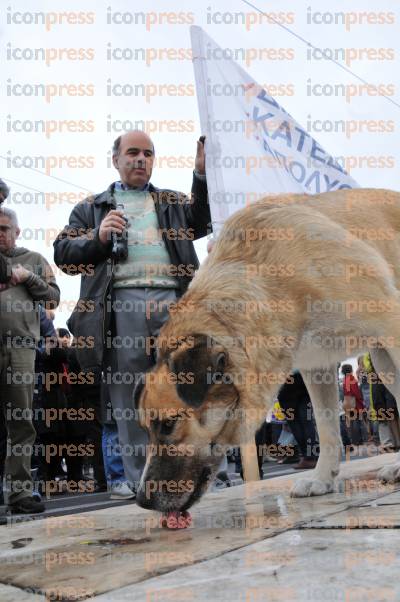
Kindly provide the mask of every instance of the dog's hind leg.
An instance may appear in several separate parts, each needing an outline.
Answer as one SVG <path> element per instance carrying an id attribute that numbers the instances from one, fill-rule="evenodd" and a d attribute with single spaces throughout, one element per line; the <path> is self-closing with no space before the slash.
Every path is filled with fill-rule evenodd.
<path id="1" fill-rule="evenodd" d="M 400 414 L 400 350 L 397 348 L 382 349 L 375 349 L 370 352 L 373 364 L 376 371 L 382 375 L 386 375 L 386 380 L 385 385 L 395 398 Z M 400 457 L 398 457 L 398 461 L 393 464 L 382 468 L 377 474 L 377 478 L 385 482 L 396 482 L 400 481 Z M 392 376 L 394 374 L 393 382 L 391 382 Z"/>
<path id="2" fill-rule="evenodd" d="M 341 453 L 341 443 L 339 421 L 339 410 L 337 376 L 336 367 L 325 370 L 319 370 L 301 371 L 305 383 L 311 399 L 318 431 L 320 444 L 320 454 L 316 468 L 307 478 L 299 480 L 295 483 L 291 493 L 292 497 L 302 497 L 322 495 L 333 491 L 334 480 L 338 473 Z"/>

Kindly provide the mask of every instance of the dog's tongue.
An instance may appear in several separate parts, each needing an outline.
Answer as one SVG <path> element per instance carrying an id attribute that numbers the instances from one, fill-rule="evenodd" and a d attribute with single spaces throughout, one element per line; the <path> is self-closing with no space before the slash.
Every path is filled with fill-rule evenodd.
<path id="1" fill-rule="evenodd" d="M 160 526 L 164 528 L 173 529 L 182 529 L 187 528 L 191 525 L 192 521 L 192 517 L 188 511 L 171 511 L 162 515 L 160 521 Z"/>

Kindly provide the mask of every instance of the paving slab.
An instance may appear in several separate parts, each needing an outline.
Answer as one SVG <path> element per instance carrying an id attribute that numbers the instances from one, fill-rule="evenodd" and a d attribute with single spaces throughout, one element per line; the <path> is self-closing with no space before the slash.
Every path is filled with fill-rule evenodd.
<path id="1" fill-rule="evenodd" d="M 323 529 L 321 528 L 334 529 L 400 529 L 400 491 L 396 492 L 351 508 L 331 515 L 321 519 L 313 520 L 304 524 L 301 528 L 308 529 Z M 397 536 L 399 539 L 399 551 L 400 549 L 400 532 Z"/>
<path id="2" fill-rule="evenodd" d="M 136 587 L 162 575 L 176 572 L 181 567 L 209 567 L 235 550 L 245 550 L 259 542 L 271 540 L 272 547 L 279 536 L 296 531 L 302 538 L 306 532 L 334 532 L 335 524 L 343 530 L 346 520 L 345 513 L 358 512 L 360 507 L 364 517 L 372 517 L 376 509 L 375 504 L 396 495 L 396 487 L 379 483 L 375 480 L 376 470 L 396 459 L 389 455 L 349 462 L 342 466 L 343 484 L 341 492 L 315 498 L 293 499 L 287 495 L 294 481 L 307 475 L 291 475 L 241 486 L 206 495 L 193 509 L 193 527 L 184 531 L 170 531 L 159 528 L 159 515 L 131 505 L 13 525 L 0 527 L 0 582 L 28 591 L 35 592 L 60 600 L 80 600 L 104 594 L 104 600 L 109 599 L 127 585 Z M 392 524 L 379 532 L 384 533 L 394 530 Z M 381 505 L 380 509 L 384 512 L 390 507 Z M 146 602 L 153 602 L 152 598 L 145 598 Z M 164 602 L 169 599 L 160 597 L 160 601 Z M 206 568 L 205 577 L 211 568 Z M 281 555 L 283 565 L 285 556 Z"/>
<path id="3" fill-rule="evenodd" d="M 398 533 L 391 530 L 347 531 L 303 531 L 293 530 L 208 561 L 177 570 L 94 598 L 94 602 L 204 602 L 208 601 L 235 602 L 397 602 L 400 598 L 400 583 L 397 576 L 400 566 Z"/>

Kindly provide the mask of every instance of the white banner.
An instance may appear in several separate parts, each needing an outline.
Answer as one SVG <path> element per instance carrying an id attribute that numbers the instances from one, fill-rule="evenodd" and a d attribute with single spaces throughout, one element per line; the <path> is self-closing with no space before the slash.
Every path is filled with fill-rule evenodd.
<path id="1" fill-rule="evenodd" d="M 217 235 L 224 221 L 237 210 L 269 193 L 307 193 L 312 194 L 345 188 L 351 188 L 359 186 L 332 157 L 282 107 L 237 64 L 198 26 L 191 26 L 191 32 L 194 70 L 202 133 L 206 135 L 206 170 L 214 231 Z"/>

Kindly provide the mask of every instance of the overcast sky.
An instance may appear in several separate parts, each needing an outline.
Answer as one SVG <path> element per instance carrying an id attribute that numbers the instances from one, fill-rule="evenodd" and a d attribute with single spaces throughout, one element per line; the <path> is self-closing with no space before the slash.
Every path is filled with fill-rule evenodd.
<path id="1" fill-rule="evenodd" d="M 302 40 L 272 21 L 259 23 L 259 14 L 242 1 L 234 0 L 207 3 L 151 1 L 145 3 L 89 1 L 52 2 L 37 0 L 28 11 L 26 2 L 2 2 L 0 21 L 2 114 L 1 119 L 2 144 L 0 176 L 8 182 L 12 190 L 8 205 L 17 211 L 22 229 L 21 245 L 38 250 L 53 264 L 52 243 L 56 234 L 67 222 L 74 203 L 89 192 L 102 192 L 118 175 L 109 163 L 112 140 L 123 132 L 122 127 L 140 127 L 141 120 L 152 126 L 157 159 L 162 164 L 154 169 L 152 181 L 156 186 L 189 191 L 192 177 L 191 165 L 200 131 L 190 47 L 189 25 L 198 24 L 221 46 L 239 54 L 245 48 L 247 59 L 237 61 L 261 85 L 276 86 L 278 102 L 334 156 L 354 157 L 359 166 L 350 171 L 361 186 L 399 189 L 399 109 L 400 101 L 399 36 L 400 6 L 392 1 L 338 1 L 331 3 L 278 0 L 254 3 L 305 40 L 335 56 L 335 49 L 346 49 L 345 62 L 341 61 L 341 50 L 336 51 L 339 61 L 358 76 L 379 87 L 390 99 L 375 95 L 373 90 L 346 88 L 356 94 L 350 98 L 330 92 L 341 83 L 358 86 L 361 82 L 318 54 L 314 56 Z M 57 270 L 57 279 L 62 291 L 61 307 L 57 313 L 56 326 L 64 326 L 78 297 L 80 278 L 62 275 Z M 354 124 L 358 132 L 341 132 L 342 120 Z M 276 49 L 268 58 L 258 59 L 261 49 Z M 205 241 L 196 245 L 201 258 L 205 256 Z M 183 168 L 171 165 L 171 157 L 180 158 Z M 40 84 L 45 84 L 48 98 L 41 96 Z M 47 13 L 47 24 L 41 24 L 41 12 Z M 47 60 L 41 60 L 41 48 L 46 49 Z M 41 122 L 51 121 L 43 134 Z M 139 12 L 147 13 L 144 25 Z M 348 13 L 343 25 L 341 12 Z M 146 85 L 147 97 L 143 95 L 142 84 Z M 46 158 L 46 167 L 42 167 L 42 157 Z M 47 193 L 45 203 L 40 193 Z M 27 168 L 36 164 L 37 171 Z"/>

